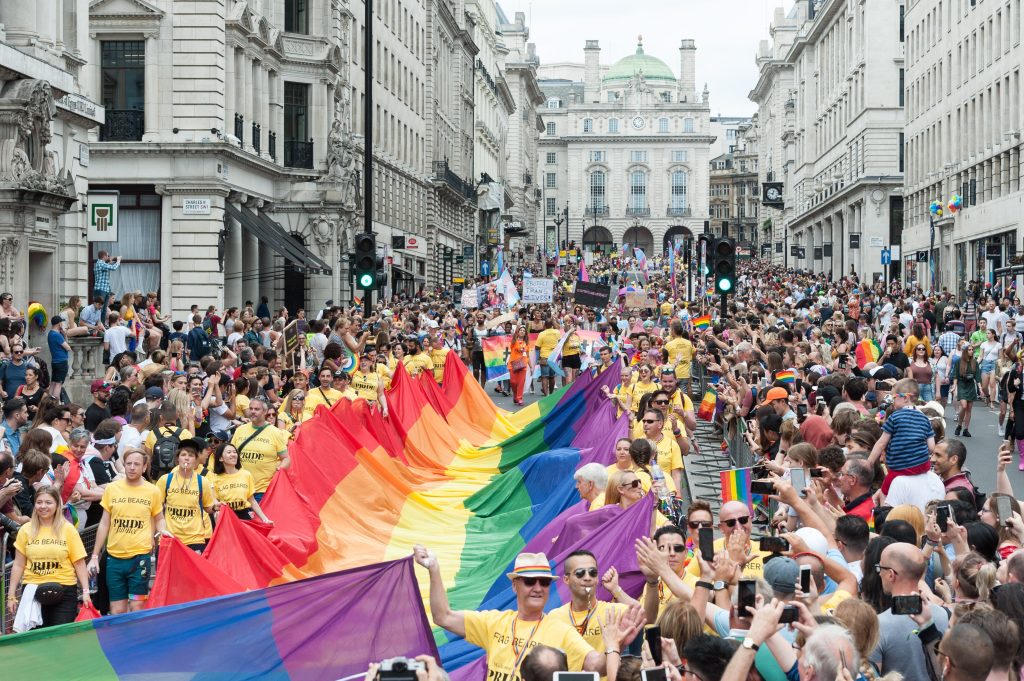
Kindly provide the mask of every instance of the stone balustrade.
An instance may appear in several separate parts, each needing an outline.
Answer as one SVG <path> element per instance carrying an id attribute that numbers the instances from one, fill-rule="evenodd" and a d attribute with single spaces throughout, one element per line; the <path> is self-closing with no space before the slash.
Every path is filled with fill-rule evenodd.
<path id="1" fill-rule="evenodd" d="M 96 378 L 102 377 L 104 373 L 102 337 L 90 336 L 80 336 L 66 339 L 72 350 L 70 372 L 64 387 L 73 402 L 80 405 L 88 405 L 91 401 L 90 383 Z"/>

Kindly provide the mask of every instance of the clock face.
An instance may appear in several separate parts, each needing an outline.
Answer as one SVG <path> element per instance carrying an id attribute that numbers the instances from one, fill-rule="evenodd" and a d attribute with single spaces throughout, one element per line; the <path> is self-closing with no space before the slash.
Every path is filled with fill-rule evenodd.
<path id="1" fill-rule="evenodd" d="M 775 200 L 781 198 L 781 193 L 775 188 L 770 188 L 766 190 L 766 195 L 769 200 Z"/>
<path id="2" fill-rule="evenodd" d="M 632 120 L 632 125 L 636 130 L 642 129 L 645 125 L 645 119 L 641 116 L 635 116 Z"/>

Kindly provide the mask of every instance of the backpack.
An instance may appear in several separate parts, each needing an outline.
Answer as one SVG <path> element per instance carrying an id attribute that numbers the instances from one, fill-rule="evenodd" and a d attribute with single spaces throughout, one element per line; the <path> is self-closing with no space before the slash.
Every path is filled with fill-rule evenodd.
<path id="1" fill-rule="evenodd" d="M 51 379 L 50 373 L 46 361 L 37 357 L 34 360 L 39 373 L 39 379 L 38 381 L 41 388 L 45 389 L 50 385 Z"/>
<path id="2" fill-rule="evenodd" d="M 210 354 L 213 350 L 209 335 L 202 328 L 195 328 L 189 332 L 189 344 L 193 360 L 197 361 Z"/>
<path id="3" fill-rule="evenodd" d="M 172 435 L 165 435 L 162 428 L 155 430 L 156 436 L 150 468 L 150 476 L 152 480 L 158 480 L 160 476 L 171 471 L 174 466 L 175 457 L 183 430 L 177 427 Z"/>

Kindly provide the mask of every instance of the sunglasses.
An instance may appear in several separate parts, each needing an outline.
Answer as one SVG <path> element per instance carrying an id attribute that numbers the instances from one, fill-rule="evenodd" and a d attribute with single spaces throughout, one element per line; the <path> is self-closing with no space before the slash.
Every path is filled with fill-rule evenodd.
<path id="1" fill-rule="evenodd" d="M 695 530 L 702 528 L 710 528 L 713 526 L 712 521 L 688 521 L 688 528 Z"/>
<path id="2" fill-rule="evenodd" d="M 660 546 L 658 550 L 665 551 L 669 551 L 678 554 L 682 553 L 686 550 L 686 546 L 683 544 L 669 544 L 664 546 Z"/>
<path id="3" fill-rule="evenodd" d="M 654 419 L 644 419 L 643 418 L 642 423 L 646 424 L 650 424 L 657 423 L 658 421 Z"/>
<path id="4" fill-rule="evenodd" d="M 573 571 L 573 575 L 577 578 L 583 578 L 584 576 L 589 574 L 590 577 L 596 578 L 599 575 L 598 570 L 595 566 L 590 568 L 578 568 Z"/>
<path id="5" fill-rule="evenodd" d="M 518 577 L 526 587 L 532 587 L 538 584 L 545 588 L 550 587 L 553 578 L 545 577 Z"/>
<path id="6" fill-rule="evenodd" d="M 651 402 L 651 404 L 658 405 L 665 405 L 669 404 L 669 400 L 655 400 Z"/>
<path id="7" fill-rule="evenodd" d="M 737 523 L 744 525 L 748 524 L 750 521 L 750 517 L 748 516 L 737 518 L 720 521 L 729 527 L 735 527 Z"/>
<path id="8" fill-rule="evenodd" d="M 634 479 L 633 481 L 621 483 L 619 487 L 625 487 L 635 489 L 641 487 L 641 481 L 638 479 Z"/>

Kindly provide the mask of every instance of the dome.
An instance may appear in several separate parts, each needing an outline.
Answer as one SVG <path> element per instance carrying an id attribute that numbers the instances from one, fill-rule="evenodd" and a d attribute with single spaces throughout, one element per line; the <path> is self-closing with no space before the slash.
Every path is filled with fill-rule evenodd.
<path id="1" fill-rule="evenodd" d="M 666 83 L 676 84 L 677 80 L 669 67 L 662 60 L 644 53 L 642 42 L 642 38 L 639 38 L 635 54 L 625 57 L 614 64 L 607 72 L 602 80 L 605 85 L 626 84 L 636 73 L 641 72 L 647 82 Z"/>

